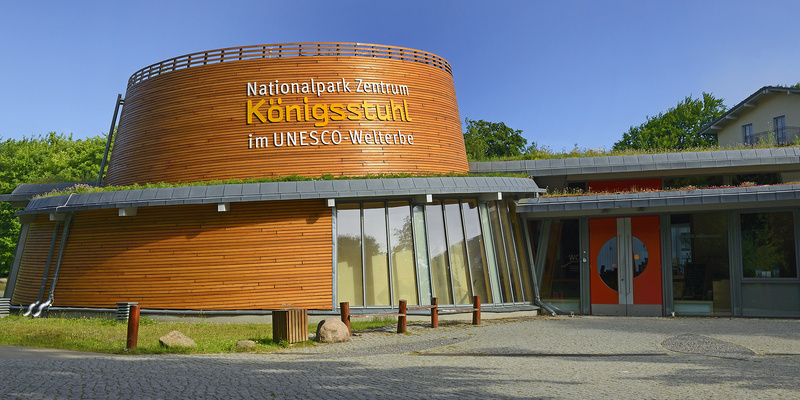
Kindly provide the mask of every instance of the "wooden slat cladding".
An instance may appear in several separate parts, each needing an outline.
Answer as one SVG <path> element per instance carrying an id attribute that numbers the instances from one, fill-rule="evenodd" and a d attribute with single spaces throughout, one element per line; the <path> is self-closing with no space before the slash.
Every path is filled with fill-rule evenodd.
<path id="1" fill-rule="evenodd" d="M 226 309 L 275 309 L 287 306 L 314 309 L 330 309 L 332 302 L 332 228 L 331 211 L 322 200 L 237 203 L 227 212 L 217 212 L 216 204 L 179 206 L 143 207 L 132 217 L 119 217 L 116 209 L 83 211 L 78 212 L 72 225 L 55 293 L 55 305 L 75 307 L 114 307 L 116 302 L 138 302 L 142 308 L 219 310 Z M 32 260 L 46 257 L 48 242 L 41 257 L 42 245 L 30 246 L 33 233 L 29 233 L 25 251 L 30 261 L 23 260 L 20 276 L 33 276 L 19 283 L 14 295 L 29 300 L 29 293 L 37 292 L 42 272 Z"/>
<path id="2" fill-rule="evenodd" d="M 39 214 L 29 226 L 16 283 L 12 297 L 12 304 L 19 305 L 29 305 L 37 300 L 39 293 L 56 222 L 50 222 L 48 214 Z M 45 301 L 48 294 L 53 271 L 55 266 L 63 230 L 63 223 L 58 230 L 49 272 L 43 296 Z"/>
<path id="3" fill-rule="evenodd" d="M 467 172 L 468 168 L 452 76 L 445 69 L 417 62 L 380 58 L 345 56 L 299 56 L 295 57 L 242 60 L 198 66 L 164 73 L 135 84 L 128 89 L 105 183 L 117 185 L 160 181 L 177 182 L 292 175 L 319 176 L 326 174 L 357 176 L 373 173 L 427 173 Z M 328 125 L 316 128 L 314 123 L 325 123 L 313 117 L 313 105 L 352 104 L 364 105 L 365 100 L 369 106 L 380 105 L 383 115 L 392 100 L 397 108 L 405 104 L 409 121 L 402 121 L 400 108 L 392 114 L 396 120 L 378 121 L 344 111 L 352 120 L 334 121 L 329 118 L 336 115 L 329 109 Z M 269 85 L 277 80 L 279 84 L 310 83 L 313 78 L 315 84 L 349 82 L 349 90 L 322 94 L 248 95 L 247 84 Z M 303 108 L 305 97 L 309 106 L 308 121 L 297 122 L 293 111 L 290 122 L 262 122 L 250 112 L 252 124 L 247 123 L 249 99 L 254 107 L 261 99 L 266 101 L 258 110 L 265 117 L 270 107 L 269 100 L 282 100 L 281 107 L 297 105 Z M 373 129 L 400 141 L 399 133 L 413 136 L 413 145 L 388 143 L 386 137 L 381 144 L 352 144 L 349 139 L 349 130 L 371 133 Z M 357 80 L 407 86 L 409 94 L 373 93 L 357 93 Z M 275 147 L 275 140 L 283 133 L 306 131 L 305 145 Z M 311 144 L 310 131 L 329 132 L 324 140 L 331 143 L 334 129 L 346 138 L 339 144 Z M 249 139 L 268 138 L 268 147 L 254 148 Z"/>

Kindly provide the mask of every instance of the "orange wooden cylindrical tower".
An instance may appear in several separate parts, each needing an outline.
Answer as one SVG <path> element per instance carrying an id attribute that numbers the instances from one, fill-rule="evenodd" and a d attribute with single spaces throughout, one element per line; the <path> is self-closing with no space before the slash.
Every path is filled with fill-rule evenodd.
<path id="1" fill-rule="evenodd" d="M 186 55 L 151 65 L 135 73 L 130 79 L 105 184 L 119 185 L 149 182 L 185 182 L 295 175 L 312 176 L 360 176 L 370 174 L 467 172 L 468 168 L 451 70 L 446 60 L 432 54 L 405 48 L 347 43 L 306 43 L 229 48 Z"/>

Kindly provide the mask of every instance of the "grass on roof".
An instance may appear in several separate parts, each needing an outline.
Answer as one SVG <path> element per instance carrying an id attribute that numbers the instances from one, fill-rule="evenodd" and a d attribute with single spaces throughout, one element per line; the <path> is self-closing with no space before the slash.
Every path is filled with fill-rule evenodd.
<path id="1" fill-rule="evenodd" d="M 706 152 L 711 151 L 738 150 L 789 147 L 800 146 L 800 142 L 785 145 L 780 145 L 764 143 L 752 145 L 741 144 L 725 146 L 719 146 L 697 147 L 682 149 L 651 149 L 639 150 L 635 149 L 617 150 L 607 150 L 603 148 L 591 149 L 585 148 L 581 148 L 576 144 L 572 150 L 561 149 L 561 151 L 557 151 L 545 146 L 541 148 L 536 148 L 526 154 L 514 156 L 495 157 L 469 161 L 511 161 L 572 158 L 595 157 L 604 157 L 634 155 L 677 153 Z"/>
<path id="2" fill-rule="evenodd" d="M 317 177 L 307 177 L 296 175 L 239 179 L 171 183 L 165 182 L 150 183 L 116 186 L 106 186 L 98 187 L 79 183 L 64 189 L 57 189 L 35 197 L 36 198 L 83 193 L 91 193 L 145 189 L 222 185 L 227 184 L 245 184 L 279 182 L 314 181 L 339 180 L 419 178 L 460 177 L 474 177 L 478 176 L 489 177 L 503 177 L 528 178 L 527 174 L 501 172 L 476 174 L 451 172 L 446 174 L 420 173 L 378 174 L 371 174 L 360 176 L 335 176 L 330 174 Z"/>

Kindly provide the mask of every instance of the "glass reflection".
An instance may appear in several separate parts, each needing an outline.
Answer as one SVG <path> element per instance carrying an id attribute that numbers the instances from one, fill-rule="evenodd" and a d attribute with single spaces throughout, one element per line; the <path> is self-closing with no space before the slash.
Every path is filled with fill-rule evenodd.
<path id="1" fill-rule="evenodd" d="M 603 282 L 610 288 L 615 291 L 618 291 L 618 267 L 617 244 L 617 238 L 613 237 L 606 242 L 601 248 L 598 254 L 596 267 Z"/>
<path id="2" fill-rule="evenodd" d="M 541 222 L 529 224 L 535 228 L 544 231 L 531 236 L 536 237 L 546 236 L 546 244 L 541 251 L 544 257 L 539 266 L 541 272 L 540 277 L 540 294 L 543 299 L 562 310 L 579 311 L 581 271 L 580 256 L 579 227 L 579 220 L 575 219 L 554 220 L 547 224 Z"/>
<path id="3" fill-rule="evenodd" d="M 409 201 L 378 202 L 339 204 L 336 211 L 336 277 L 337 301 L 347 301 L 353 306 L 381 306 L 396 305 L 402 298 L 411 304 L 428 304 L 432 296 L 438 297 L 440 304 L 471 304 L 473 295 L 480 295 L 483 303 L 508 303 L 526 301 L 530 295 L 531 276 L 527 267 L 520 227 L 511 219 L 517 217 L 512 206 L 502 201 L 493 201 L 479 204 L 476 199 L 446 199 L 412 207 Z"/>
<path id="4" fill-rule="evenodd" d="M 743 274 L 745 278 L 797 278 L 793 214 L 790 210 L 786 212 L 751 213 L 740 214 L 743 266 Z"/>
<path id="5" fill-rule="evenodd" d="M 511 216 L 512 214 L 516 219 L 516 215 L 510 213 L 507 207 L 508 203 L 504 201 L 500 203 L 498 208 L 501 215 L 505 247 L 508 263 L 508 268 L 510 272 L 510 277 L 513 283 L 515 297 L 513 301 L 518 302 L 523 301 L 524 292 L 522 288 L 521 266 L 517 257 L 518 256 L 514 232 L 514 227 Z"/>
<path id="6" fill-rule="evenodd" d="M 430 273 L 426 235 L 424 210 L 424 206 L 418 205 L 413 206 L 413 234 L 416 254 L 417 278 L 419 283 L 418 288 L 420 292 L 419 295 L 422 304 L 427 305 L 431 303 L 432 294 L 430 280 Z"/>
<path id="7" fill-rule="evenodd" d="M 363 243 L 364 251 L 366 301 L 368 306 L 392 304 L 389 289 L 390 285 L 388 263 L 386 217 L 384 203 L 366 203 L 364 207 L 364 239 Z"/>
<path id="8" fill-rule="evenodd" d="M 471 271 L 472 283 L 474 294 L 481 297 L 481 301 L 485 303 L 492 303 L 493 300 L 490 294 L 488 272 L 486 266 L 486 259 L 484 255 L 484 243 L 480 225 L 480 218 L 476 201 L 470 200 L 462 202 L 462 206 L 469 258 L 469 262 Z"/>
<path id="9" fill-rule="evenodd" d="M 730 269 L 728 239 L 728 223 L 727 212 L 718 213 L 674 214 L 670 216 L 671 261 L 674 311 L 681 314 L 704 315 L 731 315 Z"/>
<path id="10" fill-rule="evenodd" d="M 633 252 L 632 256 L 633 268 L 633 276 L 636 277 L 640 275 L 646 268 L 649 260 L 648 253 L 646 247 L 642 241 L 636 237 L 632 237 L 632 248 Z"/>
<path id="11" fill-rule="evenodd" d="M 450 266 L 454 296 L 454 304 L 472 304 L 471 284 L 467 262 L 466 252 L 461 215 L 460 204 L 452 200 L 445 200 L 445 211 L 447 235 L 449 242 Z"/>
<path id="12" fill-rule="evenodd" d="M 410 208 L 408 202 L 391 202 L 388 209 L 391 255 L 392 278 L 395 303 L 400 300 L 407 300 L 409 305 L 418 305 L 416 270 L 414 266 L 413 240 Z"/>
<path id="13" fill-rule="evenodd" d="M 444 217 L 442 209 L 441 202 L 437 200 L 432 203 L 426 205 L 426 223 L 430 259 L 430 263 L 433 291 L 433 296 L 438 298 L 440 304 L 453 304 L 453 297 L 451 292 L 450 275 L 450 268 L 446 237 L 445 232 Z"/>
<path id="14" fill-rule="evenodd" d="M 490 229 L 493 242 L 494 257 L 497 262 L 497 268 L 500 280 L 500 293 L 502 297 L 501 302 L 505 303 L 509 303 L 514 301 L 510 279 L 509 264 L 505 248 L 505 244 L 498 206 L 496 201 L 488 202 L 488 208 L 490 220 Z"/>
<path id="15" fill-rule="evenodd" d="M 359 204 L 343 204 L 337 208 L 337 285 L 338 301 L 347 302 L 354 306 L 363 306 L 362 263 L 361 234 L 361 217 Z"/>

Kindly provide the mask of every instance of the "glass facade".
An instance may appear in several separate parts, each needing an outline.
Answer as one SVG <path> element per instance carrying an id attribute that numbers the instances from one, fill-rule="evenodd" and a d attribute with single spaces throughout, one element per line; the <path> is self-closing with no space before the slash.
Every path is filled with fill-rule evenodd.
<path id="1" fill-rule="evenodd" d="M 389 243 L 391 266 L 391 277 L 393 292 L 398 299 L 406 299 L 409 305 L 418 305 L 417 276 L 414 255 L 414 244 L 412 231 L 411 208 L 407 202 L 390 202 L 387 209 L 389 225 Z"/>
<path id="2" fill-rule="evenodd" d="M 580 312 L 581 284 L 580 244 L 579 219 L 558 220 L 538 221 L 529 225 L 535 233 L 531 234 L 532 239 L 541 238 L 532 243 L 532 247 L 538 247 L 537 254 L 537 273 L 541 299 L 560 312 L 569 311 Z M 614 265 L 614 274 L 617 269 Z M 611 268 L 609 263 L 609 273 Z"/>
<path id="3" fill-rule="evenodd" d="M 665 298 L 663 304 L 665 313 L 674 312 L 679 315 L 800 317 L 800 273 L 799 269 L 797 209 L 755 212 L 727 211 L 667 214 L 660 217 L 668 219 L 659 233 L 663 244 L 662 256 L 655 260 L 641 241 L 634 236 L 631 243 L 634 256 L 632 278 L 645 274 L 651 261 L 664 260 L 664 275 L 672 278 L 663 283 Z M 580 229 L 580 218 L 531 220 L 527 223 L 541 300 L 558 312 L 590 312 L 581 308 L 582 296 L 590 296 L 594 289 L 587 278 L 592 274 L 599 276 L 598 282 L 614 291 L 618 290 L 617 236 L 598 244 L 596 265 L 581 266 L 581 240 L 590 241 Z M 517 289 L 512 285 L 509 291 Z"/>
<path id="4" fill-rule="evenodd" d="M 337 289 L 339 300 L 348 302 L 354 306 L 364 306 L 363 285 L 363 267 L 362 263 L 363 257 L 362 247 L 361 214 L 360 204 L 343 204 L 337 208 L 336 240 L 337 260 Z"/>
<path id="5" fill-rule="evenodd" d="M 783 212 L 745 213 L 740 214 L 742 252 L 743 278 L 797 278 L 797 267 L 793 215 L 791 211 Z"/>
<path id="6" fill-rule="evenodd" d="M 350 203 L 338 204 L 336 212 L 337 286 L 337 300 L 350 302 L 350 306 L 377 307 L 396 306 L 401 299 L 407 300 L 409 305 L 430 304 L 431 297 L 437 297 L 440 304 L 468 305 L 473 303 L 473 296 L 480 296 L 482 303 L 514 303 L 532 301 L 531 273 L 521 231 L 512 205 L 505 201 L 479 202 L 475 199 L 442 199 L 423 205 L 412 205 L 406 201 Z"/>
<path id="7" fill-rule="evenodd" d="M 730 267 L 729 258 L 727 213 L 714 213 L 676 214 L 670 216 L 671 264 L 674 311 L 680 314 L 711 315 L 731 315 Z"/>
<path id="8" fill-rule="evenodd" d="M 582 297 L 592 293 L 587 280 L 589 264 L 581 262 L 582 233 L 580 218 L 532 220 L 523 225 L 517 217 L 514 202 L 453 198 L 415 205 L 408 201 L 341 203 L 336 208 L 336 301 L 348 301 L 354 307 L 394 307 L 404 298 L 410 305 L 427 304 L 436 296 L 442 305 L 469 305 L 474 296 L 480 296 L 484 304 L 510 304 L 531 303 L 534 298 L 534 272 L 541 300 L 559 312 L 582 312 Z M 662 255 L 655 259 L 637 238 L 633 239 L 634 266 L 632 278 L 647 272 L 651 261 L 663 260 L 664 276 L 672 278 L 664 282 L 664 313 L 675 312 L 680 315 L 739 316 L 800 316 L 800 288 L 795 209 L 757 212 L 726 211 L 666 214 L 661 235 Z M 617 284 L 616 238 L 612 237 L 600 250 L 594 272 L 614 291 Z"/>
<path id="9" fill-rule="evenodd" d="M 743 213 L 739 214 L 742 269 L 741 274 L 741 315 L 746 316 L 765 316 L 796 317 L 800 316 L 800 282 L 798 282 L 795 213 L 791 211 L 775 211 L 771 212 Z"/>

